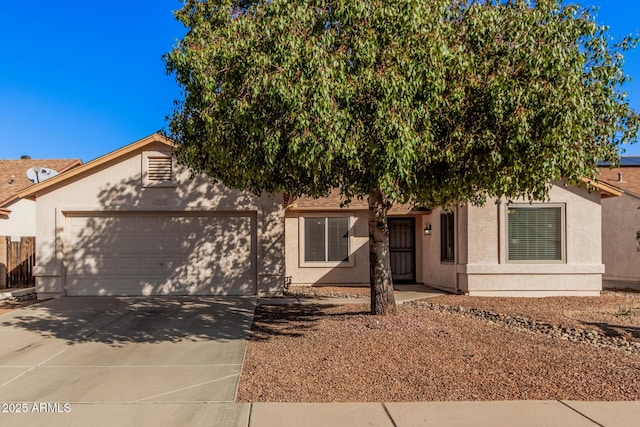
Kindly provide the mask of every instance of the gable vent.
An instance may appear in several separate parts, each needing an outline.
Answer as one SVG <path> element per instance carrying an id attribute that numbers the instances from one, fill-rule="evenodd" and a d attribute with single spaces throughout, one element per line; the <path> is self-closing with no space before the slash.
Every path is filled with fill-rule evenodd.
<path id="1" fill-rule="evenodd" d="M 147 177 L 150 182 L 162 182 L 171 181 L 173 178 L 172 161 L 172 157 L 162 156 L 149 156 L 148 158 Z"/>

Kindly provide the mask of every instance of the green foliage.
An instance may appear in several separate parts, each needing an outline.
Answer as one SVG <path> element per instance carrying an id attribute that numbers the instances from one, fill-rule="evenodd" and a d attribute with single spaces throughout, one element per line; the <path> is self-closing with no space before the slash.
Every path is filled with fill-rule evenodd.
<path id="1" fill-rule="evenodd" d="M 620 317 L 625 317 L 632 316 L 634 313 L 634 309 L 637 309 L 632 305 L 626 304 L 620 306 L 615 314 L 615 316 Z"/>
<path id="2" fill-rule="evenodd" d="M 249 190 L 322 196 L 338 186 L 347 197 L 381 193 L 386 200 L 433 206 L 462 202 L 483 203 L 489 196 L 545 198 L 552 180 L 595 177 L 597 160 L 617 161 L 618 144 L 635 141 L 639 117 L 631 110 L 620 86 L 625 80 L 622 52 L 636 45 L 630 38 L 611 44 L 606 28 L 596 25 L 591 11 L 574 5 L 562 6 L 555 0 L 524 1 L 384 0 L 270 1 L 188 0 L 176 16 L 190 31 L 165 58 L 168 72 L 174 73 L 184 95 L 170 119 L 170 136 L 176 140 L 179 161 L 232 187 Z"/>

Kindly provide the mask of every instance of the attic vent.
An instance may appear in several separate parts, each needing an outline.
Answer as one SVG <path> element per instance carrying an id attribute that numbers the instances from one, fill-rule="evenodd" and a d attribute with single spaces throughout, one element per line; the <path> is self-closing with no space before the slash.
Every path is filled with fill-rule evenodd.
<path id="1" fill-rule="evenodd" d="M 147 171 L 147 175 L 149 182 L 164 182 L 171 181 L 173 177 L 172 162 L 172 158 L 165 156 L 149 156 L 148 159 Z"/>
<path id="2" fill-rule="evenodd" d="M 148 187 L 174 187 L 176 184 L 174 173 L 174 160 L 171 152 L 151 151 L 143 152 L 142 159 L 142 168 L 143 186 Z"/>

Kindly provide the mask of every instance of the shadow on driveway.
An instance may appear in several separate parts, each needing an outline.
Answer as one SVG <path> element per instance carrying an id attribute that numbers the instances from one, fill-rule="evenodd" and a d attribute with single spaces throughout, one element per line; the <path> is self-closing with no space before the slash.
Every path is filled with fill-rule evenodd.
<path id="1" fill-rule="evenodd" d="M 246 338 L 251 327 L 255 306 L 255 298 L 249 297 L 67 297 L 42 303 L 6 314 L 0 318 L 1 327 L 40 333 L 42 336 L 65 340 L 69 343 L 86 342 L 99 342 L 119 346 L 126 343 L 148 343 L 211 340 L 233 340 Z"/>
<path id="2" fill-rule="evenodd" d="M 156 297 L 152 298 L 96 297 L 68 297 L 43 303 L 0 315 L 0 402 L 67 402 L 71 404 L 102 404 L 205 403 L 234 401 L 256 302 L 255 297 Z"/>

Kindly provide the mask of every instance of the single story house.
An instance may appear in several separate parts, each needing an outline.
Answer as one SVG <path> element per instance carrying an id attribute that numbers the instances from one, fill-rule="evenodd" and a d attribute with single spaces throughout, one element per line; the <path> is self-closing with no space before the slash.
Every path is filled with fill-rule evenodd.
<path id="1" fill-rule="evenodd" d="M 36 233 L 36 203 L 32 200 L 19 198 L 17 194 L 21 191 L 33 185 L 35 181 L 46 180 L 52 173 L 62 173 L 81 164 L 80 159 L 32 159 L 28 156 L 24 156 L 20 159 L 0 159 L 0 289 L 7 286 L 7 244 L 12 243 L 20 243 L 23 238 L 33 238 Z"/>
<path id="2" fill-rule="evenodd" d="M 619 167 L 611 169 L 605 166 L 601 167 L 598 180 L 616 188 L 624 193 L 619 197 L 602 200 L 602 247 L 605 270 L 603 277 L 603 287 L 608 288 L 631 288 L 640 289 L 640 226 L 640 156 L 626 156 L 621 158 Z"/>
<path id="3" fill-rule="evenodd" d="M 286 201 L 284 196 L 255 195 L 214 184 L 205 176 L 190 177 L 189 171 L 174 162 L 171 142 L 156 133 L 21 192 L 20 197 L 36 200 L 38 254 L 35 272 L 39 298 L 81 295 L 266 295 L 282 293 L 286 283 L 297 285 L 368 285 L 369 271 L 368 236 L 368 207 L 359 200 L 342 209 L 337 195 L 315 200 L 304 198 Z M 404 206 L 392 208 L 389 221 L 392 270 L 395 282 L 422 283 L 443 289 L 472 295 L 537 296 L 560 295 L 599 295 L 604 269 L 601 258 L 601 198 L 621 194 L 606 184 L 593 183 L 595 191 L 558 182 L 553 186 L 548 203 L 506 202 L 479 207 L 462 205 L 452 212 L 417 210 Z"/>

